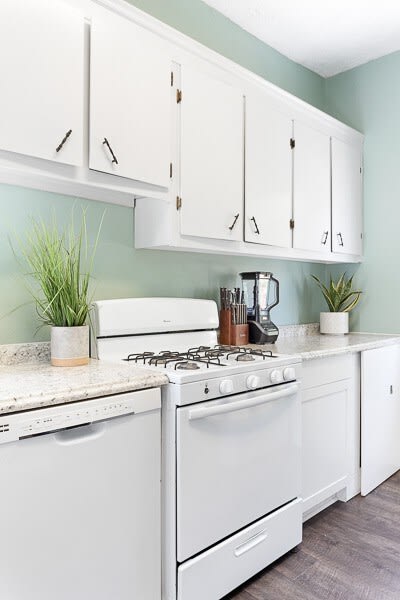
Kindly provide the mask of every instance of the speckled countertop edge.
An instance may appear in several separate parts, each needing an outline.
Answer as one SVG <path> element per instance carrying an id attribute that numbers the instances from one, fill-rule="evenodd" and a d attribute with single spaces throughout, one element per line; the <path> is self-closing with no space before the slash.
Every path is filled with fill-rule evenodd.
<path id="1" fill-rule="evenodd" d="M 340 355 L 345 354 L 350 354 L 400 343 L 400 335 L 393 334 L 348 333 L 350 334 L 339 336 L 317 334 L 294 337 L 288 337 L 278 338 L 277 342 L 270 347 L 279 354 L 299 355 L 303 360 L 308 360 Z"/>
<path id="2" fill-rule="evenodd" d="M 167 376 L 126 364 L 109 363 L 105 361 L 91 360 L 89 366 L 68 368 L 52 367 L 49 362 L 49 342 L 40 342 L 31 344 L 16 344 L 0 346 L 0 414 L 34 409 L 49 406 L 154 387 L 159 387 L 168 383 Z M 277 343 L 270 346 L 254 346 L 263 349 L 270 349 L 279 354 L 295 355 L 304 360 L 308 360 L 359 352 L 400 343 L 400 335 L 359 333 L 353 333 L 343 336 L 319 335 L 317 323 L 301 326 L 288 326 L 280 328 L 282 333 L 278 339 Z"/>
<path id="3" fill-rule="evenodd" d="M 169 382 L 165 375 L 156 373 L 126 364 L 118 365 L 103 361 L 91 360 L 89 365 L 80 367 L 54 367 L 46 362 L 29 363 L 9 366 L 5 365 L 0 366 L 0 414 L 29 410 L 121 393 L 161 386 Z"/>

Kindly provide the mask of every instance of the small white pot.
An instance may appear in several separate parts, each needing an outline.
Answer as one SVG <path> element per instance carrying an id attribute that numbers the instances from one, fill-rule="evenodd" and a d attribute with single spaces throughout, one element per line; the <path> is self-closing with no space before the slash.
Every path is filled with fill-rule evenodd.
<path id="1" fill-rule="evenodd" d="M 320 334 L 340 335 L 347 334 L 349 333 L 349 312 L 320 312 Z"/>
<path id="2" fill-rule="evenodd" d="M 54 366 L 63 366 L 67 367 L 85 365 L 89 363 L 89 325 L 70 327 L 51 327 L 51 364 Z"/>

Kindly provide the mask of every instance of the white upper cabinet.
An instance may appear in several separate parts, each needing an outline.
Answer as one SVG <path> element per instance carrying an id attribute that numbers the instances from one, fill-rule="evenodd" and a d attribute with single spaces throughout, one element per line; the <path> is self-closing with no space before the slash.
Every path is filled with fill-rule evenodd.
<path id="1" fill-rule="evenodd" d="M 182 98 L 180 105 L 180 122 L 181 136 L 180 140 L 181 190 L 182 206 L 181 211 L 181 234 L 223 240 L 243 240 L 243 179 L 244 157 L 243 122 L 243 93 L 236 88 L 188 66 L 182 66 L 181 76 Z"/>
<path id="2" fill-rule="evenodd" d="M 0 38 L 1 42 L 0 63 L 1 82 L 0 105 L 0 149 L 72 165 L 81 165 L 83 157 L 84 73 L 84 18 L 82 14 L 61 1 L 49 0 L 0 0 Z"/>
<path id="3" fill-rule="evenodd" d="M 168 46 L 160 37 L 137 25 L 104 9 L 100 9 L 93 15 L 91 35 L 90 76 L 90 145 L 89 168 L 164 187 L 169 187 L 171 100 L 171 60 Z"/>
<path id="4" fill-rule="evenodd" d="M 245 154 L 246 158 L 245 181 L 245 241 L 290 248 L 292 243 L 292 233 L 290 227 L 290 220 L 292 216 L 292 151 L 290 145 L 293 126 L 292 119 L 284 113 L 279 112 L 270 106 L 268 96 L 260 92 L 250 93 L 246 98 L 245 123 Z"/>
<path id="5" fill-rule="evenodd" d="M 331 210 L 330 187 L 330 136 L 296 120 L 294 126 L 294 137 L 295 141 L 293 182 L 294 188 L 294 215 L 293 248 L 326 253 L 331 253 Z"/>
<path id="6" fill-rule="evenodd" d="M 362 167 L 362 150 L 360 145 L 354 145 L 332 138 L 332 242 L 332 252 L 358 255 L 362 255 Z"/>

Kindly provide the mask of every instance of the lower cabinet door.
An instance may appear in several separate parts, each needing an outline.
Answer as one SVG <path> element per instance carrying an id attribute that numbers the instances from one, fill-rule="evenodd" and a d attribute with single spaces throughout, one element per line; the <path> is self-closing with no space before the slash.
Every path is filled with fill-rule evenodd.
<path id="1" fill-rule="evenodd" d="M 301 499 L 294 501 L 205 552 L 179 566 L 178 571 L 178 600 L 218 600 L 301 542 L 302 538 Z"/>
<path id="2" fill-rule="evenodd" d="M 361 494 L 366 495 L 400 468 L 400 345 L 391 346 L 362 352 L 361 365 Z"/>
<path id="3" fill-rule="evenodd" d="M 304 390 L 302 394 L 302 487 L 303 509 L 304 513 L 331 497 L 347 486 L 347 425 L 349 385 L 349 380 L 344 380 Z"/>

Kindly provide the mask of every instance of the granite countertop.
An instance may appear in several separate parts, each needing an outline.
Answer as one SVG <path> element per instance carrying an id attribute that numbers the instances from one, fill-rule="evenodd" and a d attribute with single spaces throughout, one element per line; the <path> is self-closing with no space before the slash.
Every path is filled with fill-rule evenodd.
<path id="1" fill-rule="evenodd" d="M 280 354 L 295 354 L 306 360 L 362 351 L 400 343 L 400 335 L 373 334 L 367 333 L 352 333 L 345 335 L 337 336 L 314 333 L 309 335 L 293 335 L 279 337 L 276 343 L 270 346 L 256 346 L 265 349 L 269 348 Z"/>
<path id="2" fill-rule="evenodd" d="M 53 367 L 46 361 L 29 362 L 25 364 L 0 365 L 0 414 L 8 413 L 77 401 L 147 388 L 158 387 L 168 383 L 168 379 L 164 374 L 151 373 L 144 369 L 127 364 L 118 364 L 95 360 L 91 360 L 89 365 L 80 367 Z"/>
<path id="3" fill-rule="evenodd" d="M 44 343 L 0 346 L 0 414 L 27 410 L 153 387 L 159 387 L 168 383 L 167 376 L 125 363 L 110 363 L 105 361 L 91 360 L 88 366 L 66 368 L 54 367 L 49 364 L 49 343 Z M 281 333 L 276 344 L 251 347 L 271 350 L 279 354 L 296 355 L 306 360 L 357 352 L 389 345 L 400 343 L 400 335 L 392 335 L 361 333 L 351 333 L 343 336 L 319 335 L 317 323 L 297 326 L 286 326 L 281 328 Z"/>

